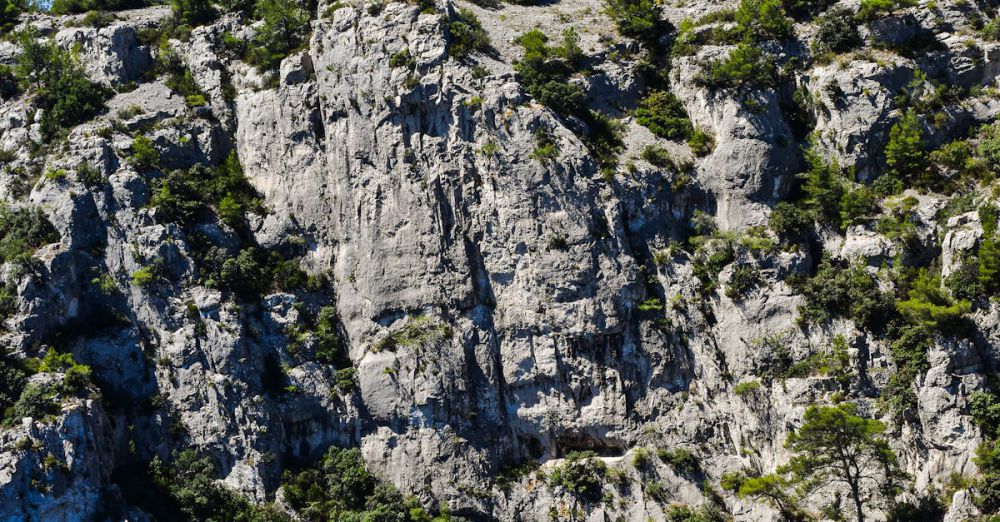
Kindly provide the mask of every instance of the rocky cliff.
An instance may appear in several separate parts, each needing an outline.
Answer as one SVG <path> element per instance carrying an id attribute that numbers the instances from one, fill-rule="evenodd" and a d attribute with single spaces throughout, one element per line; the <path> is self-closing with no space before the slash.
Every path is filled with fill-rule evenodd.
<path id="1" fill-rule="evenodd" d="M 865 418 L 879 419 L 906 480 L 888 500 L 865 506 L 870 519 L 902 519 L 897 506 L 936 505 L 929 512 L 956 522 L 989 515 L 976 448 L 993 437 L 973 415 L 975 397 L 990 396 L 1000 324 L 990 289 L 964 297 L 948 276 L 964 271 L 997 228 L 989 141 L 999 106 L 1000 55 L 993 3 L 946 0 L 897 3 L 861 19 L 872 2 L 828 2 L 804 15 L 787 5 L 791 33 L 740 40 L 744 2 L 670 2 L 649 7 L 662 27 L 655 39 L 624 30 L 614 2 L 587 0 L 516 4 L 321 2 L 305 5 L 298 43 L 270 63 L 253 54 L 268 23 L 250 10 L 217 8 L 210 20 L 182 25 L 176 7 L 143 7 L 96 15 L 25 12 L 0 44 L 0 63 L 9 65 L 11 89 L 0 105 L 0 193 L 6 202 L 2 340 L 10 366 L 22 366 L 0 434 L 0 520 L 148 520 L 157 516 L 135 491 L 187 449 L 210 461 L 212 484 L 250 504 L 272 506 L 260 518 L 303 515 L 283 484 L 335 448 L 359 448 L 366 470 L 430 513 L 473 520 L 780 520 L 790 516 L 779 504 L 726 485 L 733 473 L 772 474 L 794 456 L 785 443 L 811 405 L 853 403 Z M 23 69 L 23 31 L 62 50 L 103 93 L 101 110 L 54 133 L 47 131 L 37 88 Z M 546 72 L 573 62 L 560 95 L 548 96 L 530 82 L 527 32 L 537 28 L 548 37 Z M 961 308 L 961 330 L 911 312 L 921 268 L 933 273 L 944 307 Z M 736 49 L 763 50 L 771 80 L 730 82 L 710 72 Z M 922 175 L 904 173 L 895 152 L 907 115 L 917 117 Z M 688 121 L 680 139 L 649 123 L 651 93 L 670 93 L 673 118 Z M 798 495 L 803 517 L 832 516 L 844 490 L 834 486 Z M 805 174 L 835 165 L 842 195 L 819 194 Z M 848 48 L 836 47 L 829 30 L 839 10 L 857 33 Z M 53 229 L 38 244 L 12 237 L 32 218 Z M 903 357 L 904 343 L 919 326 L 917 363 Z M 471 25 L 481 40 L 471 51 L 456 21 Z M 886 295 L 885 314 L 856 308 Z M 969 149 L 957 164 L 945 155 L 957 142 Z M 807 216 L 793 233 L 784 225 L 794 211 Z M 814 208 L 837 205 L 832 221 Z M 982 262 L 972 280 L 989 282 Z M 28 390 L 44 391 L 33 409 Z"/>

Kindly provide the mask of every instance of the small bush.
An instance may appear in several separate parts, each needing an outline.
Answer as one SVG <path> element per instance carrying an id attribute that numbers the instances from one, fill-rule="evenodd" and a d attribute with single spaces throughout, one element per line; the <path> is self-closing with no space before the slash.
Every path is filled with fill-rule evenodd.
<path id="1" fill-rule="evenodd" d="M 661 168 L 674 168 L 674 162 L 669 152 L 664 148 L 657 145 L 648 145 L 643 150 L 640 157 L 652 165 Z"/>
<path id="2" fill-rule="evenodd" d="M 715 140 L 713 136 L 707 132 L 700 129 L 694 129 L 686 142 L 695 156 L 702 157 L 707 155 L 713 151 L 715 146 Z"/>
<path id="3" fill-rule="evenodd" d="M 104 109 L 105 100 L 110 94 L 109 90 L 89 79 L 74 54 L 61 48 L 53 41 L 41 43 L 36 29 L 26 29 L 17 34 L 17 39 L 22 51 L 18 58 L 15 72 L 22 83 L 31 86 L 36 95 L 33 101 L 38 108 L 42 109 L 41 130 L 44 138 L 49 141 L 62 131 L 80 124 L 94 117 Z"/>
<path id="4" fill-rule="evenodd" d="M 913 281 L 910 282 L 906 300 L 897 302 L 896 306 L 900 313 L 911 322 L 928 328 L 932 330 L 953 331 L 959 326 L 959 321 L 963 315 L 970 311 L 972 305 L 967 301 L 956 300 L 941 289 L 941 279 L 939 275 L 933 274 L 925 269 L 920 269 Z"/>
<path id="5" fill-rule="evenodd" d="M 870 21 L 879 16 L 890 13 L 894 10 L 915 5 L 918 2 L 915 0 L 861 0 L 860 8 L 857 15 L 860 20 Z"/>
<path id="6" fill-rule="evenodd" d="M 144 287 L 152 285 L 157 280 L 157 274 L 155 268 L 150 266 L 146 266 L 138 269 L 132 274 L 131 280 L 133 285 L 139 287 Z"/>
<path id="7" fill-rule="evenodd" d="M 796 205 L 788 202 L 780 202 L 774 208 L 769 218 L 769 227 L 782 239 L 795 242 L 799 241 L 813 226 L 813 219 L 810 213 Z"/>
<path id="8" fill-rule="evenodd" d="M 842 53 L 850 51 L 862 44 L 860 34 L 853 14 L 849 9 L 841 7 L 831 10 L 820 19 L 815 39 L 815 46 L 819 49 L 836 53 Z"/>
<path id="9" fill-rule="evenodd" d="M 653 47 L 658 45 L 660 38 L 668 34 L 671 29 L 669 23 L 661 19 L 657 3 L 653 0 L 605 0 L 606 12 L 615 24 L 620 34 L 629 38 L 633 38 Z"/>
<path id="10" fill-rule="evenodd" d="M 149 171 L 157 168 L 160 160 L 160 154 L 153 145 L 151 140 L 144 136 L 137 136 L 132 142 L 130 149 L 131 152 L 130 161 L 134 167 L 141 171 Z"/>
<path id="11" fill-rule="evenodd" d="M 742 0 L 734 15 L 738 27 L 737 32 L 745 39 L 751 41 L 760 41 L 776 39 L 785 39 L 794 35 L 791 20 L 786 16 L 782 0 Z"/>
<path id="12" fill-rule="evenodd" d="M 748 381 L 745 381 L 738 384 L 732 389 L 734 393 L 739 396 L 743 396 L 753 394 L 757 392 L 761 387 L 761 383 L 757 380 L 752 380 Z"/>
<path id="13" fill-rule="evenodd" d="M 58 233 L 41 210 L 24 207 L 16 210 L 12 210 L 4 204 L 0 203 L 0 260 L 5 262 L 29 256 L 38 248 L 44 245 L 59 241 L 60 237 Z"/>
<path id="14" fill-rule="evenodd" d="M 662 461 L 671 466 L 679 473 L 689 476 L 695 476 L 701 474 L 702 470 L 699 460 L 690 450 L 683 448 L 678 448 L 673 450 L 660 450 L 656 453 Z"/>
<path id="15" fill-rule="evenodd" d="M 606 471 L 606 467 L 603 462 L 597 459 L 593 452 L 571 452 L 566 457 L 564 464 L 553 469 L 549 476 L 549 485 L 553 487 L 560 486 L 575 496 L 590 500 L 600 499 L 602 487 L 602 479 Z"/>
<path id="16" fill-rule="evenodd" d="M 389 483 L 384 483 L 366 469 L 360 450 L 331 447 L 315 466 L 296 472 L 287 471 L 283 474 L 281 489 L 288 504 L 302 520 L 326 520 L 334 513 L 337 520 L 396 520 L 406 522 L 419 522 L 432 519 L 415 500 L 405 498 Z"/>
<path id="17" fill-rule="evenodd" d="M 693 129 L 691 122 L 680 100 L 670 92 L 664 91 L 654 91 L 642 100 L 636 112 L 636 121 L 661 138 L 678 141 L 684 140 L 691 136 Z"/>
<path id="18" fill-rule="evenodd" d="M 761 88 L 772 87 L 775 82 L 776 69 L 771 59 L 764 54 L 758 47 L 745 43 L 740 43 L 727 57 L 710 61 L 702 65 L 702 69 L 696 77 L 696 84 L 715 90 L 736 90 L 751 86 Z"/>
<path id="19" fill-rule="evenodd" d="M 726 295 L 731 299 L 736 300 L 744 298 L 747 296 L 763 282 L 758 270 L 754 267 L 749 265 L 740 265 L 734 269 L 726 288 Z"/>
<path id="20" fill-rule="evenodd" d="M 449 46 L 449 55 L 458 58 L 466 58 L 474 52 L 486 52 L 490 50 L 491 46 L 489 38 L 480 21 L 474 13 L 461 7 L 453 20 L 445 20 L 445 26 L 450 37 Z"/>
<path id="21" fill-rule="evenodd" d="M 410 53 L 408 46 L 398 51 L 391 56 L 389 62 L 389 66 L 394 68 L 399 67 L 405 67 L 409 69 L 415 68 L 416 64 Z"/>

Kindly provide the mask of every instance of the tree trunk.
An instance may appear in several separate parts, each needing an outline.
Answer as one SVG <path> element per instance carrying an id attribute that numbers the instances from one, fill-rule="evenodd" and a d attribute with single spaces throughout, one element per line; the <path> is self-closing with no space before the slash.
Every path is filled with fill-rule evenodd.
<path id="1" fill-rule="evenodd" d="M 859 485 L 852 482 L 851 485 L 851 489 L 852 497 L 854 501 L 857 517 L 857 522 L 864 522 L 863 508 L 859 489 Z"/>

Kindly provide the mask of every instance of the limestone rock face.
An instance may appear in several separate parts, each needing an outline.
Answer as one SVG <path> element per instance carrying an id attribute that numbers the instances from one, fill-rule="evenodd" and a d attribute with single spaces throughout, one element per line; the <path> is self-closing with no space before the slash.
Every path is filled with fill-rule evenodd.
<path id="1" fill-rule="evenodd" d="M 908 392 L 909 411 L 895 416 L 881 399 L 901 365 L 886 332 L 811 303 L 803 283 L 821 265 L 859 268 L 887 292 L 899 262 L 940 269 L 945 281 L 971 260 L 986 234 L 977 210 L 993 196 L 984 186 L 972 197 L 908 190 L 831 224 L 807 214 L 800 239 L 790 240 L 773 232 L 777 203 L 798 198 L 806 137 L 819 156 L 846 168 L 843 185 L 852 190 L 883 176 L 890 128 L 918 100 L 937 108 L 921 118 L 928 148 L 965 138 L 1000 112 L 991 90 L 1000 69 L 1000 48 L 975 35 L 959 1 L 941 0 L 933 18 L 914 6 L 863 24 L 861 48 L 824 59 L 804 41 L 761 43 L 782 72 L 774 88 L 710 89 L 704 82 L 705 61 L 727 57 L 732 48 L 712 31 L 733 26 L 711 1 L 661 7 L 671 24 L 710 15 L 691 30 L 706 44 L 669 58 L 669 71 L 652 78 L 640 43 L 618 35 L 598 0 L 490 7 L 440 0 L 432 8 L 405 3 L 320 2 L 306 30 L 308 42 L 271 70 L 261 70 L 243 48 L 262 25 L 242 14 L 224 13 L 211 23 L 150 41 L 149 34 L 172 16 L 166 6 L 121 12 L 105 27 L 84 26 L 80 16 L 25 15 L 22 21 L 76 54 L 88 77 L 114 90 L 103 113 L 45 144 L 31 95 L 23 92 L 0 101 L 0 193 L 10 210 L 41 211 L 59 238 L 21 256 L 3 254 L 0 341 L 7 353 L 30 366 L 48 353 L 67 353 L 92 371 L 86 389 L 64 392 L 65 370 L 48 368 L 28 380 L 58 390 L 59 412 L 37 418 L 7 419 L 0 429 L 0 520 L 152 519 L 131 502 L 122 474 L 190 448 L 212 459 L 219 483 L 252 500 L 288 508 L 280 491 L 283 472 L 313 463 L 331 446 L 359 448 L 369 470 L 427 507 L 474 520 L 673 520 L 678 504 L 715 507 L 737 520 L 780 520 L 774 505 L 720 489 L 727 472 L 773 473 L 791 457 L 784 443 L 810 405 L 848 400 L 887 424 L 887 436 L 911 482 L 899 499 L 913 503 L 937 490 L 952 494 L 944 520 L 973 520 L 979 513 L 974 490 L 947 488 L 980 472 L 971 456 L 984 437 L 970 413 L 971 394 L 990 389 L 1000 325 L 996 303 L 980 299 L 966 316 L 975 336 L 931 334 Z M 593 138 L 601 119 L 561 115 L 531 97 L 513 65 L 523 52 L 513 38 L 539 24 L 551 41 L 575 26 L 588 75 L 569 80 L 586 89 L 585 104 L 610 119 L 618 165 L 603 164 Z M 638 122 L 636 109 L 650 87 L 671 90 L 692 125 L 713 142 L 700 151 L 683 140 L 666 140 Z M 493 43 L 492 51 L 456 58 L 453 20 L 461 9 L 476 14 Z M 587 499 L 559 477 L 582 453 L 602 469 L 596 498 Z M 156 72 L 174 58 L 198 92 L 179 92 L 176 79 Z M 937 91 L 940 78 L 976 91 L 956 102 Z M 835 498 L 826 490 L 802 499 L 805 509 L 816 513 Z M 2 41 L 0 65 L 15 64 L 18 45 Z M 795 32 L 813 38 L 816 21 L 800 20 Z M 847 377 L 835 375 L 835 357 L 847 358 Z M 892 52 L 924 42 L 926 53 Z M 873 519 L 885 520 L 887 506 L 873 506 Z M 250 187 L 224 184 L 227 173 Z"/>

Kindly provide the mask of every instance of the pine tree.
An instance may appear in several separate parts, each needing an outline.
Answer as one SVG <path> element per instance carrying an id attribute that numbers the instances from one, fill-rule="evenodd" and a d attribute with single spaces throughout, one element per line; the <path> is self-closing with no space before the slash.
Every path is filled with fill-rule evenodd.
<path id="1" fill-rule="evenodd" d="M 795 455 L 790 462 L 788 468 L 792 473 L 792 481 L 809 491 L 834 484 L 846 485 L 854 505 L 858 522 L 865 522 L 864 506 L 879 496 L 892 497 L 896 492 L 898 480 L 902 477 L 896 456 L 882 436 L 886 428 L 880 421 L 858 417 L 856 405 L 849 403 L 834 406 L 810 406 L 804 416 L 805 423 L 788 437 L 786 445 Z"/>
<path id="2" fill-rule="evenodd" d="M 911 109 L 891 128 L 889 141 L 885 148 L 886 161 L 888 168 L 888 175 L 895 179 L 902 181 L 908 181 L 924 187 L 931 185 L 933 180 L 928 177 L 926 145 L 923 140 L 921 125 L 917 114 Z"/>

